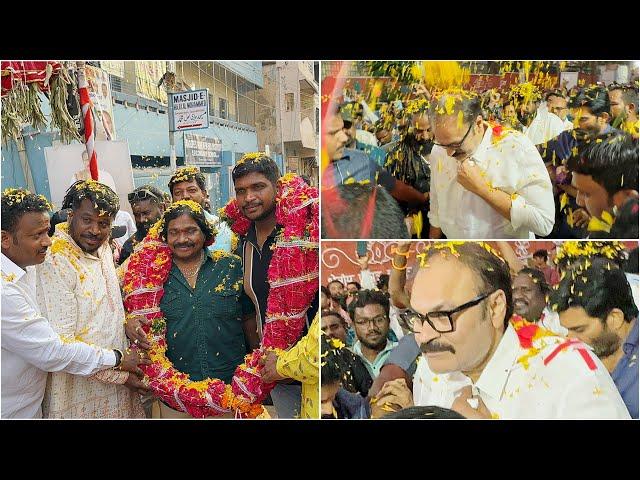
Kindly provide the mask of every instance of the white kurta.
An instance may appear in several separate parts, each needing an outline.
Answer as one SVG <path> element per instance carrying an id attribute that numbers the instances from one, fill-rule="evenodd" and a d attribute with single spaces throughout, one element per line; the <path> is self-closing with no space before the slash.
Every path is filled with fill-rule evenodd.
<path id="1" fill-rule="evenodd" d="M 53 328 L 64 338 L 78 338 L 101 347 L 125 349 L 128 344 L 124 329 L 124 308 L 110 248 L 106 242 L 94 256 L 84 253 L 68 234 L 63 231 L 67 223 L 57 225 L 52 245 L 43 264 L 36 267 L 38 275 L 37 288 L 40 307 L 50 321 Z M 43 404 L 43 416 L 51 418 L 144 418 L 140 397 L 125 386 L 107 383 L 93 377 L 85 378 L 62 373 L 52 373 L 49 378 Z"/>
<path id="2" fill-rule="evenodd" d="M 36 299 L 36 275 L 34 267 L 27 267 L 25 271 L 19 267 L 2 253 L 2 327 L 1 331 L 2 349 L 1 353 L 2 385 L 2 395 L 1 412 L 2 418 L 42 418 L 41 405 L 45 392 L 47 372 L 63 370 L 72 374 L 83 375 L 90 375 L 100 370 L 114 366 L 116 361 L 114 351 L 98 348 L 79 342 L 65 343 L 51 327 L 47 319 L 42 316 Z"/>
<path id="3" fill-rule="evenodd" d="M 527 362 L 520 361 L 529 351 L 520 345 L 515 329 L 510 325 L 493 355 L 475 385 L 461 372 L 438 374 L 431 371 L 426 358 L 421 356 L 414 378 L 414 405 L 431 405 L 450 408 L 462 388 L 471 385 L 475 394 L 479 396 L 495 418 L 508 419 L 630 419 L 629 413 L 608 371 L 587 345 L 581 344 L 596 365 L 596 370 L 591 370 L 576 348 L 572 345 L 562 350 L 545 365 L 545 360 L 566 339 L 555 336 L 549 336 L 536 340 L 534 345 L 540 349 L 539 353 L 527 358 Z"/>
<path id="4" fill-rule="evenodd" d="M 548 141 L 554 138 L 568 128 L 560 117 L 548 111 L 546 103 L 542 102 L 538 108 L 536 115 L 529 127 L 525 128 L 523 133 L 531 140 L 534 145 L 539 145 Z"/>
<path id="5" fill-rule="evenodd" d="M 490 239 L 533 238 L 534 234 L 545 236 L 551 232 L 555 219 L 555 208 L 551 182 L 539 152 L 527 137 L 517 131 L 509 130 L 500 137 L 494 137 L 492 129 L 487 127 L 485 134 L 473 157 L 476 164 L 482 171 L 486 180 L 491 186 L 512 196 L 511 221 L 505 218 L 482 198 L 466 189 L 457 182 L 458 160 L 448 156 L 445 148 L 434 146 L 431 153 L 430 224 L 440 228 L 449 239 Z"/>

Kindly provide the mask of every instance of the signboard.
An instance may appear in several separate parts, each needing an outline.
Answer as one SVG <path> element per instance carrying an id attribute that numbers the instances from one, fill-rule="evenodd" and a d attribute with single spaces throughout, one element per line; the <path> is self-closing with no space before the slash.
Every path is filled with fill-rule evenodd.
<path id="1" fill-rule="evenodd" d="M 181 131 L 208 128 L 209 124 L 209 110 L 208 89 L 200 89 L 169 94 L 169 131 Z"/>
<path id="2" fill-rule="evenodd" d="M 190 133 L 184 133 L 184 150 L 185 164 L 201 167 L 221 167 L 221 159 L 222 143 L 220 139 L 207 137 Z"/>

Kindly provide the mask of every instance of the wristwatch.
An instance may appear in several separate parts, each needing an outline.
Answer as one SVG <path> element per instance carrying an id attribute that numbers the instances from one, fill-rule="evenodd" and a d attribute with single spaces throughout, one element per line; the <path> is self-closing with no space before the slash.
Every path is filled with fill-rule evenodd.
<path id="1" fill-rule="evenodd" d="M 116 357 L 116 363 L 114 367 L 112 368 L 117 369 L 121 366 L 122 360 L 123 355 L 121 351 L 117 349 L 113 349 L 114 353 Z"/>

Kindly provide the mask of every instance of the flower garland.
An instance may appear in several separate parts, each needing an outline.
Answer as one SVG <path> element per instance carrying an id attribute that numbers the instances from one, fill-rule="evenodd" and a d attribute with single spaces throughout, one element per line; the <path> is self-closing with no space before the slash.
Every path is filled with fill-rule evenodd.
<path id="1" fill-rule="evenodd" d="M 279 237 L 268 274 L 271 285 L 271 292 L 268 299 L 267 322 L 261 347 L 245 357 L 245 362 L 237 368 L 231 386 L 218 379 L 207 379 L 196 382 L 190 380 L 188 375 L 176 370 L 166 356 L 166 320 L 159 306 L 164 292 L 164 286 L 172 266 L 170 249 L 162 240 L 163 218 L 150 229 L 144 241 L 131 256 L 124 278 L 124 302 L 128 317 L 144 315 L 150 322 L 142 326 L 152 345 L 148 353 L 152 363 L 141 367 L 154 394 L 172 408 L 199 418 L 233 412 L 239 418 L 255 418 L 265 411 L 260 404 L 275 384 L 263 385 L 260 375 L 260 362 L 267 349 L 285 349 L 297 341 L 304 325 L 304 314 L 317 292 L 318 260 L 318 214 L 317 191 L 309 187 L 297 176 L 284 176 L 278 184 L 276 215 L 279 224 L 285 225 L 284 231 Z M 224 209 L 224 216 L 235 233 L 247 233 L 250 223 L 240 212 L 233 199 Z M 183 204 L 196 212 L 201 211 L 201 206 L 191 201 L 180 201 L 173 204 L 165 214 Z M 217 250 L 211 254 L 215 260 L 227 254 Z"/>
<path id="2" fill-rule="evenodd" d="M 276 196 L 276 223 L 284 227 L 278 235 L 274 251 L 267 274 L 270 287 L 267 303 L 266 318 L 261 347 L 245 358 L 245 363 L 239 366 L 232 381 L 233 391 L 238 397 L 250 402 L 262 402 L 276 384 L 263 384 L 260 378 L 260 362 L 266 349 L 285 350 L 298 341 L 304 327 L 307 310 L 317 294 L 318 288 L 318 274 L 319 206 L 317 189 L 309 186 L 299 176 L 289 173 L 279 179 Z M 225 220 L 235 234 L 244 236 L 248 233 L 251 223 L 241 212 L 235 198 L 219 211 L 221 220 Z M 250 157 L 243 161 L 251 161 Z"/>

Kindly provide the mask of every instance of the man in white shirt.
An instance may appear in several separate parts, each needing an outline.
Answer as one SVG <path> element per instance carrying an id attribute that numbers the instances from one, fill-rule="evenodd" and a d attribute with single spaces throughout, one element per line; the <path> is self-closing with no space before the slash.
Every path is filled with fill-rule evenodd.
<path id="1" fill-rule="evenodd" d="M 538 151 L 528 138 L 516 131 L 507 129 L 499 125 L 493 126 L 483 120 L 479 97 L 471 92 L 450 91 L 442 94 L 432 107 L 431 118 L 435 140 L 431 155 L 431 200 L 429 216 L 431 238 L 440 238 L 443 232 L 448 238 L 466 239 L 471 238 L 532 238 L 534 234 L 544 236 L 550 233 L 554 225 L 555 209 L 552 188 L 548 173 Z"/>
<path id="2" fill-rule="evenodd" d="M 417 405 L 434 405 L 454 409 L 468 418 L 555 419 L 582 418 L 629 419 L 629 414 L 608 372 L 600 361 L 584 343 L 559 337 L 536 325 L 525 322 L 518 316 L 512 317 L 513 307 L 509 269 L 506 263 L 488 244 L 467 242 L 463 244 L 446 243 L 434 244 L 426 253 L 413 285 L 411 305 L 414 312 L 408 320 L 416 334 L 416 340 L 423 354 L 414 377 L 413 401 Z"/>
<path id="3" fill-rule="evenodd" d="M 573 124 L 567 117 L 569 112 L 568 103 L 568 98 L 559 90 L 553 90 L 547 93 L 545 97 L 547 109 L 551 114 L 554 114 L 562 120 L 564 126 L 564 130 L 573 130 Z"/>
<path id="4" fill-rule="evenodd" d="M 609 258 L 596 254 L 583 257 L 566 270 L 558 287 L 551 296 L 553 307 L 558 311 L 562 325 L 568 329 L 568 337 L 578 339 L 590 345 L 610 373 L 632 417 L 637 419 L 639 415 L 638 407 L 639 399 L 638 380 L 639 376 L 638 363 L 638 309 L 634 301 L 631 287 L 623 271 L 615 258 Z"/>
<path id="5" fill-rule="evenodd" d="M 77 341 L 64 341 L 51 327 L 47 319 L 41 315 L 36 298 L 36 278 L 33 266 L 43 262 L 51 241 L 48 235 L 50 206 L 45 198 L 22 189 L 8 189 L 2 195 L 2 331 L 2 418 L 42 418 L 41 404 L 44 396 L 48 372 L 61 371 L 78 375 L 92 375 L 99 371 L 116 367 L 141 374 L 138 363 L 149 363 L 148 359 L 140 357 L 137 352 L 105 349 Z"/>

